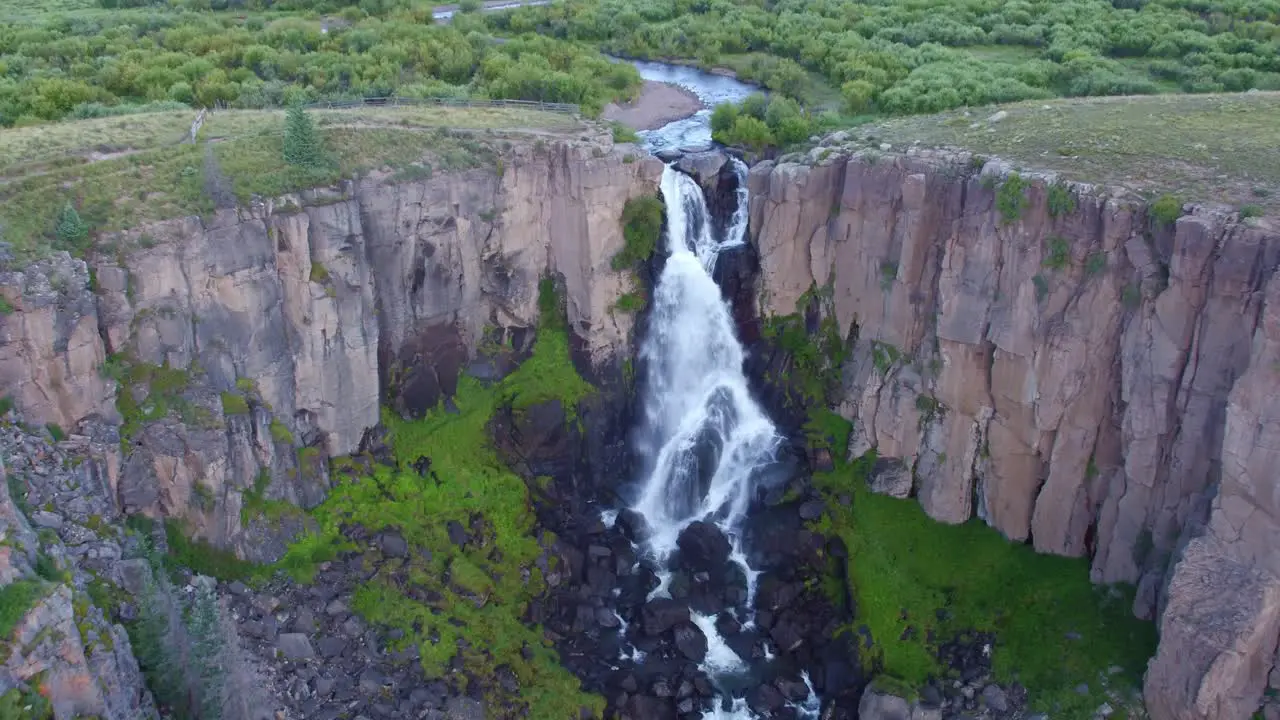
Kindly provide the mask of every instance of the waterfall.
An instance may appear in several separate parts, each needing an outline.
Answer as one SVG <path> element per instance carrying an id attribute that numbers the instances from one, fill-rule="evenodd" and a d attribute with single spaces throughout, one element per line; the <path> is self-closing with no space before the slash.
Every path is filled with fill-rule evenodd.
<path id="1" fill-rule="evenodd" d="M 655 289 L 648 333 L 640 350 L 647 367 L 639 454 L 650 461 L 634 510 L 643 515 L 651 531 L 644 548 L 657 563 L 660 584 L 650 597 L 667 594 L 671 575 L 666 565 L 682 530 L 696 520 L 715 522 L 732 544 L 729 562 L 739 564 L 747 577 L 747 625 L 757 573 L 749 567 L 740 543 L 741 525 L 753 492 L 757 472 L 774 460 L 780 440 L 772 423 L 750 395 L 743 369 L 744 351 L 737 338 L 731 313 L 710 273 L 721 248 L 744 242 L 747 225 L 745 167 L 739 164 L 738 206 L 723 238 L 716 238 L 702 191 L 692 178 L 667 166 L 660 186 L 667 207 L 666 262 Z M 720 637 L 712 619 L 694 614 L 694 621 L 707 637 L 710 650 L 701 668 L 713 677 L 745 671 L 746 665 Z M 748 718 L 752 715 L 740 699 L 709 717 Z"/>
<path id="2" fill-rule="evenodd" d="M 656 288 L 648 335 L 640 349 L 647 368 L 644 420 L 651 466 L 635 509 L 644 516 L 651 529 L 650 548 L 661 559 L 673 549 L 680 530 L 695 520 L 712 519 L 728 534 L 733 536 L 749 502 L 753 471 L 773 460 L 779 439 L 771 422 L 750 395 L 743 368 L 744 352 L 736 336 L 732 315 L 710 273 L 718 250 L 701 189 L 691 178 L 669 167 L 664 172 L 661 186 L 667 209 L 667 260 Z"/>

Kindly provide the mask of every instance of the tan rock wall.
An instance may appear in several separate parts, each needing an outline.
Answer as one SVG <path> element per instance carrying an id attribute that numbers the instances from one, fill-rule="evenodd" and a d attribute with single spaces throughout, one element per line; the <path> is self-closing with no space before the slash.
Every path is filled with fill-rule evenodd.
<path id="1" fill-rule="evenodd" d="M 306 445 L 329 457 L 355 452 L 366 429 L 378 424 L 383 390 L 428 363 L 437 337 L 457 338 L 465 355 L 477 348 L 487 327 L 533 329 L 538 318 L 538 279 L 555 272 L 563 279 L 570 321 L 592 363 L 605 363 L 631 342 L 632 318 L 612 307 L 633 281 L 628 273 L 612 272 L 609 261 L 624 245 L 619 219 L 627 199 L 656 191 L 662 164 L 600 139 L 536 142 L 532 139 L 505 148 L 498 165 L 400 183 L 379 175 L 199 217 L 165 220 L 105 239 L 88 263 L 63 255 L 15 272 L 0 273 L 0 291 L 15 310 L 0 317 L 0 395 L 11 395 L 27 417 L 73 429 L 92 414 L 118 424 L 115 381 L 103 375 L 109 357 L 181 370 L 187 382 L 168 417 L 134 428 L 114 484 L 124 510 L 185 518 L 199 535 L 258 560 L 271 559 L 284 547 L 265 543 L 242 522 L 240 508 L 263 472 L 272 478 L 265 495 L 308 507 L 322 501 L 328 480 L 323 468 L 309 468 L 294 452 Z M 243 396 L 248 414 L 223 414 L 223 392 Z M 124 388 L 142 408 L 155 401 L 146 388 Z"/>
<path id="2" fill-rule="evenodd" d="M 752 232 L 761 260 L 760 310 L 764 315 L 793 313 L 801 294 L 815 285 L 828 287 L 835 315 L 852 344 L 839 411 L 854 422 L 851 455 L 875 448 L 881 457 L 900 458 L 914 473 L 914 494 L 930 517 L 955 524 L 977 514 L 1012 540 L 1031 542 L 1041 552 L 1091 557 L 1094 581 L 1139 583 L 1135 612 L 1171 628 L 1147 683 L 1154 717 L 1245 717 L 1257 707 L 1261 691 L 1255 666 L 1271 667 L 1279 611 L 1266 593 L 1280 571 L 1280 455 L 1280 313 L 1280 281 L 1272 281 L 1280 262 L 1280 227 L 1271 217 L 1241 224 L 1229 208 L 1196 207 L 1170 227 L 1149 219 L 1144 201 L 1081 185 L 1068 186 L 1074 205 L 1068 212 L 1050 212 L 1051 177 L 1025 175 L 1024 207 L 1015 219 L 1002 218 L 996 198 L 1011 169 L 996 160 L 977 168 L 967 155 L 915 149 L 898 155 L 832 148 L 816 150 L 801 162 L 761 163 L 750 171 Z M 1199 563 L 1237 562 L 1263 598 L 1244 611 L 1251 634 L 1230 662 L 1213 659 L 1217 640 L 1203 613 L 1187 611 L 1195 582 L 1166 584 L 1180 549 L 1208 523 L 1214 542 L 1196 548 Z M 1183 657 L 1194 648 L 1219 670 L 1187 669 L 1168 658 Z M 884 367 L 883 344 L 894 346 L 901 359 Z M 1199 682 L 1194 699 L 1170 694 Z M 1198 572 L 1184 559 L 1177 572 L 1190 577 Z M 1221 678 L 1247 666 L 1247 680 Z M 940 410 L 921 415 L 935 400 Z"/>

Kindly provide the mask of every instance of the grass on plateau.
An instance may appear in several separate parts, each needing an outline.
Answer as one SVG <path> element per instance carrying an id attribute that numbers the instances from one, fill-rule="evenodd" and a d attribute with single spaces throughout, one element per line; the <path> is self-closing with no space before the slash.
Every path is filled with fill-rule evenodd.
<path id="1" fill-rule="evenodd" d="M 1157 639 L 1154 624 L 1135 619 L 1130 611 L 1132 597 L 1129 589 L 1091 585 L 1087 560 L 1036 554 L 1029 545 L 1012 543 L 977 519 L 959 526 L 938 523 L 926 516 L 917 502 L 874 494 L 865 489 L 865 472 L 875 460 L 870 455 L 814 479 L 833 500 L 820 530 L 837 533 L 849 547 L 848 570 L 857 605 L 856 623 L 869 626 L 883 672 L 912 687 L 920 687 L 928 677 L 943 675 L 927 637 L 930 631 L 945 642 L 964 629 L 995 633 L 992 659 L 995 676 L 1005 683 L 1016 679 L 1028 688 L 1032 706 L 1057 718 L 1090 718 L 1105 698 L 1102 681 L 1112 667 L 1122 668 L 1108 682 L 1138 686 Z M 846 506 L 834 501 L 840 495 L 851 495 L 852 503 Z M 1081 684 L 1088 684 L 1088 694 L 1076 692 Z M 916 631 L 903 639 L 908 626 Z"/>
<path id="2" fill-rule="evenodd" d="M 380 466 L 371 477 L 354 478 L 334 488 L 328 500 L 313 512 L 320 531 L 298 541 L 281 564 L 304 579 L 317 558 L 327 557 L 345 545 L 338 528 L 351 522 L 372 530 L 397 527 L 413 549 L 408 560 L 389 560 L 354 597 L 353 607 L 372 622 L 404 631 L 406 641 L 417 642 L 424 671 L 433 678 L 445 675 L 456 654 L 475 678 L 493 678 L 497 667 L 508 665 L 518 677 L 530 718 L 575 718 L 582 706 L 603 713 L 603 699 L 582 693 L 578 680 L 560 665 L 557 653 L 540 631 L 523 623 L 526 605 L 545 590 L 545 580 L 535 563 L 551 537 L 534 538 L 534 516 L 525 482 L 504 466 L 490 444 L 486 427 L 495 410 L 503 406 L 521 407 L 555 398 L 571 408 L 592 389 L 574 371 L 569 358 L 567 336 L 561 328 L 542 326 L 532 356 L 514 373 L 492 387 L 463 376 L 454 399 L 457 412 L 436 408 L 420 420 L 406 421 L 388 412 L 384 417 L 402 472 Z M 479 537 L 462 548 L 451 543 L 446 526 L 454 520 Z M 431 472 L 424 478 L 408 468 L 421 455 L 431 459 Z"/>
<path id="3" fill-rule="evenodd" d="M 85 247 L 64 247 L 55 234 L 57 215 L 69 201 L 94 233 L 130 229 L 144 222 L 212 211 L 209 177 L 215 172 L 225 177 L 236 198 L 243 203 L 252 195 L 275 196 L 382 168 L 399 170 L 421 162 L 441 171 L 495 164 L 490 141 L 503 137 L 502 128 L 568 133 L 579 126 L 571 116 L 516 108 L 382 107 L 312 111 L 322 140 L 338 162 L 330 171 L 307 171 L 286 166 L 282 157 L 283 111 L 225 111 L 213 113 L 202 128 L 200 144 L 179 144 L 194 116 L 184 112 L 154 113 L 0 130 L 0 230 L 19 258 L 33 258 L 53 248 L 81 252 Z M 211 168 L 205 150 L 210 147 L 216 167 Z"/>
<path id="4" fill-rule="evenodd" d="M 1024 163 L 1028 166 L 1061 172 L 1068 179 L 1124 187 L 1151 198 L 1167 193 L 1199 201 L 1214 201 L 1236 206 L 1255 205 L 1274 213 L 1280 208 L 1280 92 L 1234 94 L 1085 98 L 1025 102 L 1004 106 L 886 120 L 862 127 L 859 133 L 896 144 L 920 143 L 956 147 Z M 1002 108 L 1009 114 L 993 124 L 985 119 Z"/>

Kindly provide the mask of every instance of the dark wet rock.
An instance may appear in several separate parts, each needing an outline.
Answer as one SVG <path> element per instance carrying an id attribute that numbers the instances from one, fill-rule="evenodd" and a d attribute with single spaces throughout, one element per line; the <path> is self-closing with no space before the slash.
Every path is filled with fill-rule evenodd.
<path id="1" fill-rule="evenodd" d="M 519 692 L 520 688 L 519 680 L 513 670 L 508 666 L 503 665 L 497 668 L 495 673 L 498 684 L 509 693 L 515 694 Z"/>
<path id="2" fill-rule="evenodd" d="M 380 540 L 380 544 L 382 551 L 386 556 L 397 558 L 406 557 L 408 553 L 408 547 L 406 542 L 400 534 L 395 532 L 388 532 L 383 534 Z"/>
<path id="3" fill-rule="evenodd" d="M 703 521 L 694 521 L 680 533 L 677 542 L 680 552 L 681 564 L 694 571 L 719 571 L 727 563 L 731 550 L 730 542 L 715 524 Z"/>
<path id="4" fill-rule="evenodd" d="M 809 694 L 809 688 L 801 679 L 793 678 L 780 677 L 775 680 L 774 685 L 778 690 L 788 701 L 795 702 L 800 702 L 806 699 Z"/>
<path id="5" fill-rule="evenodd" d="M 708 641 L 701 629 L 691 623 L 684 622 L 678 625 L 673 629 L 674 641 L 677 648 L 685 658 L 699 663 L 705 658 L 708 647 Z"/>
<path id="6" fill-rule="evenodd" d="M 799 583 L 787 581 L 775 574 L 771 573 L 762 576 L 759 580 L 756 597 L 756 608 L 774 611 L 779 611 L 789 607 L 798 599 L 804 590 L 804 586 Z"/>
<path id="7" fill-rule="evenodd" d="M 779 710 L 786 704 L 786 700 L 776 688 L 768 684 L 762 684 L 748 697 L 748 705 L 756 713 L 767 716 Z"/>
<path id="8" fill-rule="evenodd" d="M 661 635 L 680 623 L 688 622 L 690 618 L 689 608 L 674 600 L 666 598 L 658 598 L 648 602 L 643 608 L 642 613 L 643 624 L 645 633 L 651 636 Z"/>
<path id="9" fill-rule="evenodd" d="M 635 543 L 642 543 L 647 539 L 650 531 L 647 522 L 643 516 L 635 510 L 628 508 L 620 511 L 616 519 L 615 524 L 627 539 Z"/>
<path id="10" fill-rule="evenodd" d="M 651 692 L 655 697 L 666 698 L 674 697 L 675 693 L 669 681 L 663 677 L 653 682 L 650 689 Z"/>
<path id="11" fill-rule="evenodd" d="M 669 720 L 676 717 L 675 705 L 670 698 L 660 698 L 647 695 L 634 695 L 629 699 L 627 707 L 627 715 L 636 720 Z"/>
<path id="12" fill-rule="evenodd" d="M 446 525 L 446 530 L 450 541 L 455 545 L 459 547 L 465 546 L 468 541 L 468 536 L 462 524 L 455 520 L 449 520 Z"/>
<path id="13" fill-rule="evenodd" d="M 316 644 L 320 655 L 327 659 L 331 659 L 342 654 L 347 645 L 347 641 L 341 638 L 335 637 L 326 637 L 320 639 Z"/>
<path id="14" fill-rule="evenodd" d="M 825 507 L 822 501 L 818 500 L 811 500 L 800 505 L 799 514 L 802 520 L 811 521 L 819 519 L 825 511 Z"/>
<path id="15" fill-rule="evenodd" d="M 985 687 L 981 695 L 984 705 L 997 713 L 1005 713 L 1009 708 L 1009 702 L 1005 691 L 997 685 L 992 684 Z"/>

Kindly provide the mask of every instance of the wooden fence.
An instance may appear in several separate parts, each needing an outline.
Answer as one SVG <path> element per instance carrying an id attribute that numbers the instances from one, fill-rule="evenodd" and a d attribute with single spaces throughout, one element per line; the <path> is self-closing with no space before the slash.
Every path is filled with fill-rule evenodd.
<path id="1" fill-rule="evenodd" d="M 521 108 L 578 115 L 581 111 L 580 106 L 575 104 L 520 100 L 480 100 L 470 99 L 436 98 L 383 97 L 344 101 L 324 101 L 307 105 L 310 109 L 342 109 L 369 106 L 434 106 L 490 108 L 495 107 Z"/>

